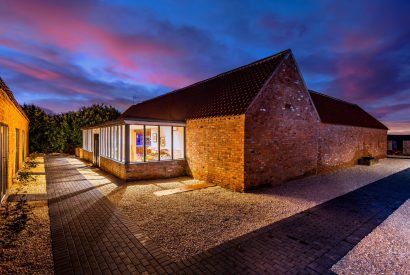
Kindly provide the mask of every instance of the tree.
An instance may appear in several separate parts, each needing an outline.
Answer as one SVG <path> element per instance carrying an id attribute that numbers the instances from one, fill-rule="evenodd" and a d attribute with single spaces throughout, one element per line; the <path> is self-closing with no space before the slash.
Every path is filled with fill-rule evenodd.
<path id="1" fill-rule="evenodd" d="M 69 112 L 61 114 L 47 114 L 44 110 L 37 106 L 33 105 L 24 105 L 23 108 L 30 120 L 29 136 L 30 152 L 41 152 L 45 153 L 56 152 L 73 153 L 76 147 L 80 147 L 82 143 L 82 139 L 81 128 L 98 124 L 118 118 L 120 112 L 112 106 L 108 106 L 104 104 L 95 104 L 88 107 L 83 107 L 75 112 Z"/>

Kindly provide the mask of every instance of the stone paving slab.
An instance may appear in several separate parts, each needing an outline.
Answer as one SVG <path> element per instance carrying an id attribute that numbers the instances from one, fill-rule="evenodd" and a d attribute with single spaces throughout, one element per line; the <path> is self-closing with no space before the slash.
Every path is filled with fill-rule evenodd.
<path id="1" fill-rule="evenodd" d="M 154 192 L 154 195 L 159 196 L 163 196 L 176 194 L 186 192 L 202 189 L 203 189 L 216 186 L 215 184 L 207 183 L 200 183 L 198 184 L 193 184 L 171 189 L 162 190 Z"/>
<path id="2" fill-rule="evenodd" d="M 53 251 L 56 274 L 120 273 L 140 274 L 146 272 L 150 274 L 164 273 L 193 274 L 331 274 L 330 268 L 396 209 L 410 197 L 410 169 L 397 173 L 285 219 L 245 235 L 187 259 L 177 262 L 172 262 L 169 257 L 146 236 L 142 230 L 131 221 L 88 181 L 64 157 L 48 157 L 46 161 L 47 189 L 49 200 Z"/>

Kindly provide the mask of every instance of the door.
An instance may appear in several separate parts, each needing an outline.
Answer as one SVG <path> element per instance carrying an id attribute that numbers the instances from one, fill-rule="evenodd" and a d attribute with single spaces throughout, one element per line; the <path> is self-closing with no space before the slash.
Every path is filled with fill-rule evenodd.
<path id="1" fill-rule="evenodd" d="M 20 150 L 19 152 L 20 146 L 19 148 L 20 140 L 20 133 L 19 129 L 16 129 L 16 139 L 15 137 L 16 144 L 16 148 L 15 153 L 16 151 L 15 158 L 15 173 L 17 173 L 18 172 L 20 167 L 19 158 Z"/>
<path id="2" fill-rule="evenodd" d="M 94 134 L 94 141 L 93 145 L 94 143 L 93 158 L 93 163 L 98 166 L 99 166 L 100 162 L 99 161 L 99 154 L 100 156 L 99 149 L 99 134 Z"/>
<path id="3" fill-rule="evenodd" d="M 8 186 L 7 187 L 8 179 L 8 127 L 4 125 L 0 125 L 0 178 L 0 201 L 4 196 L 7 192 Z"/>

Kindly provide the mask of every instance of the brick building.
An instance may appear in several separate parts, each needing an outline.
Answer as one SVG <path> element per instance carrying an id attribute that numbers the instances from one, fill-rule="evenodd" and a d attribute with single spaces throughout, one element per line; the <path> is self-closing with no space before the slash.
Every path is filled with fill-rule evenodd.
<path id="1" fill-rule="evenodd" d="M 410 155 L 410 135 L 388 135 L 387 140 L 388 138 L 388 153 L 394 155 Z"/>
<path id="2" fill-rule="evenodd" d="M 215 183 L 237 191 L 245 191 L 264 184 L 279 184 L 293 178 L 355 164 L 360 157 L 371 155 L 377 158 L 385 158 L 387 145 L 387 128 L 357 105 L 307 90 L 291 50 L 280 53 L 172 92 L 132 106 L 123 113 L 118 120 L 101 125 L 83 129 L 83 148 L 77 152 L 81 157 L 92 161 L 103 169 L 125 180 L 147 179 L 185 175 Z"/>
<path id="3" fill-rule="evenodd" d="M 1 199 L 2 201 L 8 191 L 17 172 L 22 166 L 24 160 L 28 153 L 28 130 L 29 120 L 15 99 L 12 93 L 2 79 L 0 77 L 0 174 Z"/>

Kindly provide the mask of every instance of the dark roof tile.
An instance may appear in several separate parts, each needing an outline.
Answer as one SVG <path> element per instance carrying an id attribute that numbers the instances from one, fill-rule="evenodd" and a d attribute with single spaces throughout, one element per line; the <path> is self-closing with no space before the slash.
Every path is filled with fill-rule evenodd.
<path id="1" fill-rule="evenodd" d="M 187 119 L 234 115 L 243 114 L 269 78 L 283 58 L 291 50 L 287 50 L 277 54 L 236 69 L 221 74 L 211 78 L 146 101 L 132 106 L 123 113 L 120 118 L 149 119 L 175 121 L 183 121 Z"/>
<path id="2" fill-rule="evenodd" d="M 318 112 L 320 118 L 323 123 L 337 124 L 361 127 L 383 129 L 387 130 L 388 128 L 375 118 L 361 108 L 357 105 L 319 93 L 309 90 L 310 94 L 314 104 Z"/>

